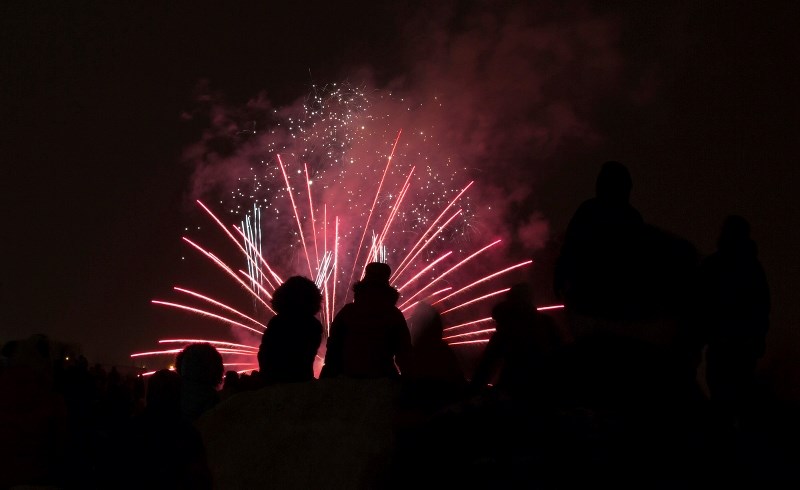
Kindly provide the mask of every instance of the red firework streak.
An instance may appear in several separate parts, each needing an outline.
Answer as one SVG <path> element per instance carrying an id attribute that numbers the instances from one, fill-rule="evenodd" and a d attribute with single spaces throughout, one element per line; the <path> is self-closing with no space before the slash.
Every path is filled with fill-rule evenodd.
<path id="1" fill-rule="evenodd" d="M 364 223 L 359 226 L 358 241 L 343 245 L 339 212 L 330 213 L 328 202 L 321 202 L 321 212 L 315 212 L 316 205 L 307 163 L 296 171 L 307 180 L 301 191 L 292 187 L 286 165 L 279 153 L 275 158 L 287 194 L 308 274 L 315 279 L 323 295 L 322 320 L 328 327 L 340 303 L 345 301 L 357 268 L 363 270 L 385 244 L 394 240 L 393 224 L 399 219 L 404 201 L 413 187 L 414 165 L 410 167 L 399 190 L 390 199 L 382 193 L 403 132 L 398 130 Z M 396 287 L 404 297 L 399 307 L 405 314 L 423 300 L 442 309 L 441 314 L 446 320 L 455 311 L 476 311 L 477 319 L 446 327 L 444 339 L 454 346 L 485 343 L 489 338 L 473 338 L 491 334 L 495 330 L 486 325 L 492 319 L 480 314 L 486 302 L 508 291 L 508 284 L 487 293 L 482 287 L 533 264 L 531 259 L 477 276 L 465 267 L 480 256 L 488 253 L 501 243 L 500 239 L 489 241 L 449 266 L 444 265 L 457 258 L 453 250 L 425 252 L 435 243 L 439 245 L 444 242 L 443 233 L 451 227 L 456 219 L 464 216 L 464 208 L 453 210 L 475 182 L 469 182 L 450 198 L 434 220 L 429 220 L 423 231 L 415 236 L 394 269 L 391 280 L 396 285 L 402 276 L 409 277 Z M 189 338 L 163 339 L 158 342 L 185 345 L 204 342 L 215 346 L 224 357 L 226 366 L 250 367 L 239 372 L 257 369 L 257 363 L 237 360 L 243 356 L 256 357 L 261 335 L 273 310 L 268 302 L 272 292 L 282 281 L 281 277 L 262 255 L 260 245 L 235 225 L 230 225 L 236 233 L 232 233 L 210 208 L 198 200 L 197 204 L 236 246 L 243 259 L 251 260 L 253 275 L 236 268 L 187 237 L 183 241 L 210 261 L 253 301 L 263 307 L 261 313 L 246 314 L 242 309 L 189 289 L 175 286 L 174 290 L 207 305 L 209 309 L 171 301 L 153 300 L 153 304 L 213 319 L 229 327 L 229 334 L 234 326 L 249 335 L 250 344 L 217 339 Z M 341 256 L 343 246 L 345 251 L 354 255 L 351 263 L 344 265 L 351 269 L 346 284 L 337 286 L 343 276 Z M 177 354 L 182 348 L 133 353 L 134 358 Z M 393 202 L 383 216 L 377 209 L 381 198 Z M 382 219 L 382 224 L 374 228 L 372 245 L 365 246 L 366 234 Z M 454 298 L 466 295 L 473 290 L 475 295 L 453 304 Z M 309 209 L 300 211 L 297 204 L 307 200 Z M 563 304 L 538 308 L 544 310 L 563 308 Z M 428 292 L 436 284 L 445 281 L 436 291 Z M 329 237 L 329 218 L 332 224 L 333 236 Z M 320 227 L 315 219 L 320 214 L 323 220 Z M 436 267 L 447 267 L 443 272 L 436 272 Z M 313 244 L 313 251 L 309 249 L 307 237 Z M 286 271 L 289 276 L 297 271 Z M 363 253 L 367 259 L 360 260 Z"/>

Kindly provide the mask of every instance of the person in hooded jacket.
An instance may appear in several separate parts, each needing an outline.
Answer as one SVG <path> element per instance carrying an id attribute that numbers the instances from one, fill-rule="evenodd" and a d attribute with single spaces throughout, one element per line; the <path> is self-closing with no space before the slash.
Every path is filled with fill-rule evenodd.
<path id="1" fill-rule="evenodd" d="M 391 268 L 385 263 L 374 262 L 367 265 L 363 279 L 353 286 L 354 301 L 345 305 L 335 317 L 331 325 L 326 348 L 325 363 L 320 377 L 334 377 L 342 375 L 355 378 L 369 378 L 396 377 L 408 368 L 410 362 L 411 344 L 409 329 L 402 312 L 395 306 L 400 294 L 389 283 Z"/>

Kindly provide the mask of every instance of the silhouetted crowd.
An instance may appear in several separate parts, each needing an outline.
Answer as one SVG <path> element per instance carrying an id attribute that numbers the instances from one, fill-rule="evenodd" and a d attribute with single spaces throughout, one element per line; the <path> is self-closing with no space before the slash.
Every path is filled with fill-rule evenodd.
<path id="1" fill-rule="evenodd" d="M 275 290 L 271 304 L 276 313 L 265 330 L 258 354 L 259 369 L 249 373 L 225 372 L 220 353 L 211 344 L 190 344 L 177 355 L 174 370 L 161 370 L 146 378 L 90 367 L 85 358 L 51 361 L 47 339 L 40 337 L 4 345 L 2 352 L 0 418 L 0 483 L 3 488 L 428 488 L 433 486 L 471 488 L 580 488 L 590 487 L 683 488 L 699 486 L 769 487 L 798 482 L 795 437 L 800 434 L 795 413 L 758 384 L 756 366 L 764 352 L 770 312 L 769 290 L 746 219 L 731 215 L 722 225 L 717 251 L 702 260 L 691 244 L 646 222 L 629 201 L 633 182 L 625 165 L 609 161 L 600 168 L 595 196 L 579 206 L 565 233 L 553 280 L 555 292 L 566 306 L 558 318 L 538 310 L 534 292 L 528 283 L 514 284 L 490 312 L 495 327 L 473 371 L 468 372 L 443 337 L 444 324 L 437 308 L 420 301 L 407 320 L 397 306 L 399 291 L 390 285 L 390 266 L 371 262 L 353 289 L 353 299 L 336 314 L 327 333 L 318 317 L 323 296 L 311 279 L 293 276 Z M 319 352 L 325 352 L 319 379 L 314 375 Z"/>

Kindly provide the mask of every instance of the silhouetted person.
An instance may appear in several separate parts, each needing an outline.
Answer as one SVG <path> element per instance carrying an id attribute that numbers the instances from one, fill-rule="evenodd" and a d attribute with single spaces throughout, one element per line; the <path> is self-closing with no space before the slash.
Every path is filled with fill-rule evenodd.
<path id="1" fill-rule="evenodd" d="M 223 401 L 240 392 L 241 390 L 239 373 L 235 371 L 228 371 L 225 373 L 222 390 L 221 388 L 220 393 L 220 397 Z"/>
<path id="2" fill-rule="evenodd" d="M 548 357 L 561 343 L 557 327 L 551 317 L 538 312 L 533 301 L 533 294 L 528 284 L 523 283 L 512 286 L 505 298 L 492 309 L 492 317 L 495 321 L 496 329 L 489 341 L 473 376 L 471 383 L 474 387 L 483 387 L 497 377 L 496 386 L 512 396 L 525 396 L 541 382 L 543 374 L 542 370 Z"/>
<path id="3" fill-rule="evenodd" d="M 443 407 L 461 399 L 466 392 L 467 382 L 458 360 L 452 349 L 443 338 L 443 323 L 438 311 L 429 304 L 420 302 L 415 308 L 410 319 L 410 325 L 412 329 L 412 348 L 409 365 L 403 372 L 406 400 L 409 406 L 421 411 L 417 414 L 423 416 L 434 413 Z"/>
<path id="4" fill-rule="evenodd" d="M 399 367 L 401 374 L 408 366 L 411 347 L 410 334 L 403 314 L 395 305 L 399 297 L 398 291 L 389 285 L 391 270 L 387 264 L 374 262 L 367 265 L 364 278 L 353 286 L 354 301 L 345 305 L 335 317 L 331 325 L 330 336 L 328 340 L 324 366 L 321 375 L 326 378 L 341 375 L 360 378 L 397 377 Z"/>
<path id="5" fill-rule="evenodd" d="M 49 354 L 49 340 L 41 335 L 33 335 L 27 340 L 14 342 L 2 351 L 7 358 L 7 365 L 0 370 L 0 488 L 19 488 L 56 486 L 60 488 L 65 478 L 64 462 L 67 439 L 67 413 L 63 398 L 53 391 L 53 376 Z"/>
<path id="6" fill-rule="evenodd" d="M 599 481 L 623 488 L 633 488 L 646 481 L 653 488 L 675 488 L 699 483 L 700 474 L 690 472 L 690 465 L 702 471 L 712 458 L 707 445 L 707 422 L 702 416 L 705 404 L 688 397 L 682 381 L 675 376 L 675 360 L 668 350 L 638 338 L 610 335 L 594 335 L 578 339 L 560 351 L 549 373 L 553 374 L 550 390 L 555 405 L 555 420 L 548 422 L 548 460 L 556 475 L 564 475 L 564 480 L 555 488 L 576 488 L 598 485 Z"/>
<path id="7" fill-rule="evenodd" d="M 543 383 L 547 375 L 545 370 L 552 352 L 561 342 L 553 319 L 536 311 L 531 289 L 528 284 L 516 284 L 492 310 L 496 328 L 485 349 L 472 378 L 471 387 L 480 394 L 437 413 L 419 432 L 408 432 L 415 437 L 400 441 L 408 444 L 404 453 L 410 461 L 403 473 L 422 467 L 432 487 L 438 484 L 485 488 L 515 488 L 533 485 L 531 477 L 537 477 L 531 442 L 541 440 L 536 428 L 541 418 L 544 403 L 530 403 L 543 400 Z M 483 393 L 483 387 L 493 382 L 495 389 Z"/>
<path id="8" fill-rule="evenodd" d="M 181 396 L 181 412 L 187 420 L 194 421 L 202 414 L 216 405 L 219 401 L 219 395 L 216 389 L 221 382 L 224 368 L 222 358 L 218 351 L 211 344 L 199 343 L 187 346 L 176 358 L 176 370 L 182 379 Z"/>
<path id="9" fill-rule="evenodd" d="M 105 459 L 102 469 L 101 486 L 112 488 L 159 488 L 180 489 L 211 488 L 210 473 L 206 463 L 205 452 L 200 434 L 192 424 L 183 418 L 181 412 L 182 380 L 180 374 L 163 368 L 152 375 L 147 382 L 146 407 L 142 414 L 132 419 L 126 428 L 112 439 L 112 451 L 100 456 Z M 130 471 L 132 462 L 136 462 L 136 471 Z"/>
<path id="10" fill-rule="evenodd" d="M 414 333 L 412 345 L 412 360 L 407 373 L 413 379 L 448 383 L 459 385 L 466 381 L 457 358 L 449 345 L 442 339 L 443 333 L 443 325 L 441 317 L 436 309 L 424 302 L 419 302 L 415 308 L 410 320 Z"/>
<path id="11" fill-rule="evenodd" d="M 0 350 L 0 368 L 4 368 L 9 366 L 11 362 L 11 359 L 18 346 L 19 342 L 15 340 L 5 342 Z"/>
<path id="12" fill-rule="evenodd" d="M 454 352 L 443 338 L 443 322 L 437 310 L 428 303 L 420 302 L 415 307 L 409 321 L 413 346 L 410 365 L 403 373 L 403 392 L 398 404 L 399 409 L 395 463 L 395 488 L 408 488 L 423 481 L 425 487 L 435 487 L 438 483 L 447 484 L 453 483 L 452 479 L 443 475 L 456 464 L 464 464 L 453 448 L 460 441 L 449 432 L 451 425 L 446 415 L 448 410 L 455 409 L 467 394 L 467 382 Z"/>
<path id="13" fill-rule="evenodd" d="M 131 395 L 124 385 L 122 377 L 116 367 L 112 366 L 111 370 L 109 371 L 105 396 L 105 411 L 108 418 L 108 423 L 112 425 L 118 425 L 127 422 L 131 415 Z"/>
<path id="14" fill-rule="evenodd" d="M 258 354 L 259 367 L 262 379 L 266 384 L 308 381 L 314 379 L 313 365 L 322 339 L 323 327 L 315 315 L 320 311 L 322 296 L 315 283 L 305 277 L 295 276 L 290 278 L 275 290 L 271 304 L 277 315 L 270 320 L 264 333 Z"/>
<path id="15" fill-rule="evenodd" d="M 603 164 L 596 181 L 596 196 L 581 204 L 573 216 L 567 228 L 560 256 L 557 262 L 554 279 L 556 294 L 565 301 L 567 308 L 582 315 L 612 319 L 627 319 L 638 315 L 639 269 L 637 258 L 640 254 L 640 242 L 644 222 L 639 212 L 629 203 L 632 186 L 632 180 L 628 169 L 619 162 L 610 161 Z"/>
<path id="16" fill-rule="evenodd" d="M 770 295 L 765 273 L 757 257 L 757 246 L 750 236 L 750 227 L 747 221 L 739 216 L 730 216 L 724 222 L 718 241 L 718 250 L 702 262 L 701 270 L 703 306 L 709 330 L 707 358 L 707 380 L 712 400 L 719 402 L 719 406 L 734 416 L 739 411 L 753 380 L 758 360 L 764 353 L 766 335 L 769 327 Z"/>
<path id="17" fill-rule="evenodd" d="M 152 415 L 156 415 L 160 417 L 175 419 L 180 418 L 181 408 L 181 377 L 177 372 L 163 369 L 153 374 L 148 381 L 146 397 L 146 412 Z"/>

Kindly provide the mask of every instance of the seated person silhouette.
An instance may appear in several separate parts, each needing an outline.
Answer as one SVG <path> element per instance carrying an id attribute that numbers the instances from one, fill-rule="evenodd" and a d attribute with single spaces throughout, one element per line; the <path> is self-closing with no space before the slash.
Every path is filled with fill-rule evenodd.
<path id="1" fill-rule="evenodd" d="M 533 299 L 533 294 L 528 284 L 522 283 L 513 286 L 507 293 L 505 298 L 492 309 L 492 316 L 496 325 L 496 329 L 488 343 L 471 381 L 473 387 L 480 388 L 497 379 L 495 386 L 513 397 L 525 397 L 542 382 L 543 368 L 548 357 L 561 343 L 558 329 L 552 318 L 537 311 Z"/>
<path id="2" fill-rule="evenodd" d="M 412 347 L 410 364 L 403 374 L 408 395 L 420 405 L 433 409 L 458 401 L 465 393 L 467 386 L 466 379 L 455 352 L 442 337 L 443 333 L 443 322 L 437 310 L 428 303 L 420 302 L 414 309 L 409 321 L 412 331 Z"/>
<path id="3" fill-rule="evenodd" d="M 193 424 L 181 417 L 181 376 L 173 371 L 162 369 L 153 374 L 147 382 L 146 407 L 142 413 L 134 418 L 118 433 L 111 436 L 108 451 L 102 455 L 103 464 L 99 465 L 101 488 L 211 488 L 211 478 L 206 459 L 205 451 L 200 434 Z M 144 454 L 148 455 L 148 462 L 138 467 L 136 471 L 130 472 L 130 463 Z"/>
<path id="4" fill-rule="evenodd" d="M 182 379 L 180 403 L 183 417 L 190 421 L 194 421 L 204 413 L 214 407 L 221 400 L 216 388 L 221 383 L 224 369 L 222 357 L 212 345 L 205 343 L 196 343 L 188 346 L 176 356 L 176 370 Z"/>
<path id="5" fill-rule="evenodd" d="M 396 377 L 408 367 L 411 348 L 410 333 L 403 314 L 395 305 L 399 297 L 398 291 L 389 284 L 391 269 L 386 263 L 373 262 L 367 265 L 363 279 L 353 286 L 354 301 L 345 305 L 335 317 L 331 325 L 324 364 L 320 377 L 335 377 L 341 375 L 358 378 Z"/>
<path id="6" fill-rule="evenodd" d="M 314 379 L 313 365 L 322 339 L 323 327 L 315 315 L 320 311 L 322 296 L 315 283 L 305 277 L 295 276 L 290 278 L 276 289 L 273 295 L 272 304 L 276 314 L 269 322 L 266 330 L 263 335 L 258 355 L 260 376 L 265 384 L 308 381 Z"/>
<path id="7" fill-rule="evenodd" d="M 443 331 L 443 323 L 438 311 L 428 303 L 420 302 L 416 306 L 410 320 L 414 332 L 412 346 L 412 361 L 407 373 L 412 379 L 448 383 L 457 385 L 465 383 L 465 378 L 457 358 L 451 347 L 442 339 Z"/>

